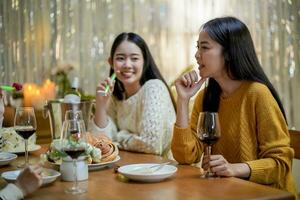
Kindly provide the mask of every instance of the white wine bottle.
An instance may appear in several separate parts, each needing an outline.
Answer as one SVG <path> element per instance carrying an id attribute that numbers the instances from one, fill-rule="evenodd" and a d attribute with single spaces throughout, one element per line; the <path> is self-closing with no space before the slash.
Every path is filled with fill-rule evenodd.
<path id="1" fill-rule="evenodd" d="M 67 103 L 80 103 L 81 99 L 81 95 L 78 89 L 79 87 L 79 79 L 78 77 L 74 77 L 71 87 L 71 89 L 66 92 L 64 98 L 64 102 Z"/>

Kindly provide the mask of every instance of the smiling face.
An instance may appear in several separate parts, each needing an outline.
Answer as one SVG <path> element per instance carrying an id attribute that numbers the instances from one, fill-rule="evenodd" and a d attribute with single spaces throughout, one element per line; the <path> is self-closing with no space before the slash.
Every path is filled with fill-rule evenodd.
<path id="1" fill-rule="evenodd" d="M 209 77 L 213 78 L 218 79 L 219 77 L 226 76 L 225 63 L 225 62 L 223 54 L 222 47 L 220 44 L 213 40 L 211 38 L 205 31 L 201 31 L 197 43 L 197 51 L 195 55 L 195 57 L 199 66 L 200 76 L 203 78 L 207 78 Z"/>
<path id="2" fill-rule="evenodd" d="M 125 88 L 126 92 L 130 91 L 130 93 L 134 93 L 141 87 L 140 82 L 143 70 L 144 60 L 142 52 L 140 48 L 135 44 L 126 40 L 124 40 L 116 49 L 116 50 L 113 56 L 112 61 L 113 68 L 117 75 L 117 77 L 123 84 Z"/>

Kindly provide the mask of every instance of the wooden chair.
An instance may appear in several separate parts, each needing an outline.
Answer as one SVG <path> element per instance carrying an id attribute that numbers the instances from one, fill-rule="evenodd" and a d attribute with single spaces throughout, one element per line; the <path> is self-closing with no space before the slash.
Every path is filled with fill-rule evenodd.
<path id="1" fill-rule="evenodd" d="M 296 159 L 300 159 L 300 131 L 294 130 L 289 130 L 289 132 L 291 140 L 291 147 L 294 149 L 295 153 L 294 158 Z"/>

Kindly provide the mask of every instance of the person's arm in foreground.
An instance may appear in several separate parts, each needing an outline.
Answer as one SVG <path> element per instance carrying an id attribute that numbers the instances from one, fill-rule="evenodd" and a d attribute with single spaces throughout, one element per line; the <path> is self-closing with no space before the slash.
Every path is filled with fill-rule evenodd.
<path id="1" fill-rule="evenodd" d="M 30 166 L 24 169 L 18 177 L 15 183 L 15 184 L 10 183 L 4 188 L 0 191 L 0 199 L 7 200 L 14 200 L 23 199 L 24 197 L 38 189 L 42 184 L 42 179 L 41 177 L 42 169 L 43 168 L 38 165 L 34 165 L 36 166 Z"/>

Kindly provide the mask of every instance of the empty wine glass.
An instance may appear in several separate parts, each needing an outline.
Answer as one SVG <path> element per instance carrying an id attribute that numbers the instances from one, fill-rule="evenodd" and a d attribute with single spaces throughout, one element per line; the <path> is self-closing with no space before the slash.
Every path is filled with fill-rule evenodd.
<path id="1" fill-rule="evenodd" d="M 77 159 L 81 156 L 85 156 L 85 152 L 87 144 L 86 141 L 86 136 L 85 132 L 84 123 L 80 120 L 65 120 L 64 123 L 62 132 L 61 149 L 65 153 L 72 158 L 73 163 L 74 181 L 75 179 L 74 185 L 66 190 L 65 189 L 65 193 L 78 194 L 86 192 L 86 190 L 82 188 L 78 187 L 77 172 Z"/>
<path id="2" fill-rule="evenodd" d="M 84 132 L 86 132 L 86 129 L 81 110 L 68 110 L 65 112 L 64 121 L 71 120 L 76 120 L 81 123 L 82 129 L 83 127 Z M 65 128 L 63 127 L 67 124 L 63 122 L 62 127 L 63 130 Z M 61 137 L 62 138 L 63 138 L 62 134 Z M 63 133 L 62 131 L 61 134 Z"/>
<path id="3" fill-rule="evenodd" d="M 206 153 L 209 158 L 210 158 L 212 145 L 214 145 L 219 139 L 221 135 L 218 113 L 214 112 L 200 112 L 197 127 L 197 136 L 200 141 L 205 144 L 206 148 Z M 209 170 L 205 173 L 204 177 L 206 178 L 215 177 L 215 174 L 211 172 L 209 167 Z"/>
<path id="4" fill-rule="evenodd" d="M 67 110 L 65 113 L 65 120 L 83 120 L 83 118 L 81 110 Z"/>
<path id="5" fill-rule="evenodd" d="M 17 166 L 22 168 L 28 166 L 28 138 L 33 135 L 36 131 L 37 126 L 36 119 L 35 115 L 34 108 L 30 107 L 18 107 L 16 110 L 14 121 L 14 128 L 17 134 L 21 136 L 24 140 L 25 144 L 25 163 L 21 165 Z"/>

